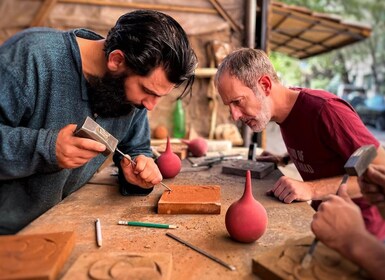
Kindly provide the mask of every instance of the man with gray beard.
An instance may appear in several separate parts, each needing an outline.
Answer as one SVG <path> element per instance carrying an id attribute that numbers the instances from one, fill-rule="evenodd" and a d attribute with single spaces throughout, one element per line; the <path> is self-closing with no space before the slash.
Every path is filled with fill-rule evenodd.
<path id="1" fill-rule="evenodd" d="M 374 159 L 373 163 L 385 165 L 385 151 L 374 137 L 367 129 L 351 106 L 343 100 L 326 91 L 303 88 L 288 88 L 281 84 L 275 70 L 268 57 L 262 50 L 242 48 L 228 55 L 219 66 L 215 79 L 215 83 L 224 104 L 229 106 L 230 112 L 235 121 L 240 120 L 256 132 L 262 131 L 269 121 L 275 121 L 280 127 L 282 136 L 291 160 L 296 166 L 302 177 L 303 182 L 283 175 L 267 193 L 276 197 L 284 203 L 290 203 L 294 201 L 312 201 L 313 208 L 317 209 L 319 201 L 331 194 L 335 194 L 345 172 L 344 165 L 353 152 L 362 146 L 372 144 L 377 147 L 378 156 Z M 377 208 L 368 204 L 362 195 L 356 179 L 349 179 L 348 186 L 348 193 L 355 203 L 360 207 L 365 220 L 367 229 L 381 239 L 385 239 L 385 224 L 380 215 Z M 271 155 L 267 160 L 274 160 L 278 163 L 283 162 L 282 157 Z"/>

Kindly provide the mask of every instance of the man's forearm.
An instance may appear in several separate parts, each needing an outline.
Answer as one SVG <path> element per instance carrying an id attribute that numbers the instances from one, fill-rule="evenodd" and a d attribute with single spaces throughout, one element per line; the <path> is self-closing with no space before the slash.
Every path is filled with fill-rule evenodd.
<path id="1" fill-rule="evenodd" d="M 10 128 L 12 127 L 0 124 L 0 135 L 1 143 L 0 156 L 1 160 L 0 165 L 0 180 L 8 180 L 26 177 L 36 173 L 47 173 L 59 171 L 60 169 L 56 161 L 55 146 L 57 135 L 57 131 L 50 129 L 34 129 L 22 127 Z"/>
<path id="2" fill-rule="evenodd" d="M 342 181 L 343 176 L 338 176 L 336 177 L 327 178 L 306 182 L 311 186 L 313 191 L 313 195 L 312 200 L 322 200 L 326 196 L 332 194 L 336 194 L 340 185 Z M 348 193 L 351 198 L 361 197 L 362 196 L 356 177 L 349 177 L 347 182 L 348 188 Z"/>

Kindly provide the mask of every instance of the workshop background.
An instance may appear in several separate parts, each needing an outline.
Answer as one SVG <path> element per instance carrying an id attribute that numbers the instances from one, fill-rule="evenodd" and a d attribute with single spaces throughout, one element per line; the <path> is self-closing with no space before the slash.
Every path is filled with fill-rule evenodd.
<path id="1" fill-rule="evenodd" d="M 313 86 L 321 86 L 337 94 L 336 84 L 341 87 L 348 83 L 360 83 L 358 67 L 362 72 L 371 71 L 362 79 L 364 84 L 352 88 L 365 87 L 368 93 L 383 95 L 381 86 L 385 78 L 385 58 L 379 47 L 383 41 L 384 17 L 381 13 L 384 3 L 370 0 L 363 8 L 359 1 L 317 1 L 310 3 L 301 0 L 280 2 L 265 0 L 196 0 L 192 1 L 176 0 L 21 0 L 1 0 L 0 5 L 0 44 L 17 32 L 29 27 L 44 26 L 65 30 L 82 27 L 91 29 L 103 35 L 113 26 L 120 15 L 134 9 L 152 9 L 161 11 L 174 17 L 187 32 L 199 61 L 192 97 L 183 99 L 183 107 L 185 112 L 187 137 L 193 132 L 208 139 L 229 140 L 235 146 L 247 146 L 256 139 L 248 128 L 239 123 L 234 124 L 227 108 L 222 103 L 213 85 L 213 79 L 218 65 L 223 57 L 234 49 L 243 46 L 259 48 L 269 52 L 283 82 L 290 85 Z M 173 127 L 173 113 L 178 95 L 177 91 L 163 99 L 157 107 L 149 113 L 150 123 L 152 131 L 159 126 L 165 126 L 171 135 Z M 268 126 L 268 131 L 258 137 L 258 144 L 264 147 L 269 147 L 268 141 L 280 136 L 273 124 Z M 369 64 L 363 67 L 356 59 Z M 360 53 L 360 58 L 351 54 Z M 378 138 L 384 137 L 379 133 Z"/>

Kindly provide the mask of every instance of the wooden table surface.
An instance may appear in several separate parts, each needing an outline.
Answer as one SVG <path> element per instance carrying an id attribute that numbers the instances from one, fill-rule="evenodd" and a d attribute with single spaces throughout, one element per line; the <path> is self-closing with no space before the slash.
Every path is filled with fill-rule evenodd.
<path id="1" fill-rule="evenodd" d="M 117 186 L 104 184 L 87 184 L 24 228 L 19 234 L 47 233 L 63 231 L 74 231 L 76 235 L 75 247 L 60 274 L 61 278 L 81 254 L 95 252 L 138 252 L 147 253 L 156 252 L 171 253 L 173 261 L 171 279 L 259 279 L 252 272 L 252 257 L 283 244 L 287 239 L 292 238 L 296 239 L 311 235 L 310 224 L 314 212 L 306 202 L 300 202 L 289 204 L 282 203 L 276 199 L 265 195 L 266 190 L 270 189 L 278 178 L 283 175 L 277 169 L 263 179 L 252 179 L 253 196 L 266 208 L 268 215 L 268 227 L 264 235 L 256 242 L 249 244 L 238 243 L 229 238 L 225 225 L 225 215 L 228 207 L 242 196 L 244 188 L 245 178 L 241 176 L 222 174 L 220 164 L 208 170 L 197 172 L 181 172 L 176 178 L 164 180 L 165 184 L 198 185 L 221 185 L 221 215 L 161 215 L 156 213 L 157 202 L 165 189 L 160 185 L 156 186 L 153 192 L 147 196 L 137 196 L 125 197 L 120 195 Z M 164 235 L 168 231 L 179 237 L 236 267 L 234 272 Z M 179 225 L 178 229 L 163 229 L 125 226 L 117 225 L 118 220 L 135 220 Z M 95 218 L 101 219 L 103 238 L 103 247 L 97 247 L 95 237 Z M 106 175 L 107 181 L 114 181 L 114 177 Z"/>

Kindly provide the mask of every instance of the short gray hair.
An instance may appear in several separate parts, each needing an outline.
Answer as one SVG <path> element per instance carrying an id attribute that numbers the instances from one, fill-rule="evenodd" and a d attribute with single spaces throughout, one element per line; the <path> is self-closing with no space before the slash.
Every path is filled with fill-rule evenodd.
<path id="1" fill-rule="evenodd" d="M 261 76 L 266 75 L 270 77 L 274 82 L 279 82 L 278 76 L 271 62 L 268 57 L 264 51 L 258 49 L 246 48 L 241 48 L 229 54 L 222 62 L 219 66 L 215 78 L 215 85 L 218 85 L 218 81 L 221 75 L 228 71 L 230 75 L 235 77 L 248 87 L 254 90 L 257 81 Z"/>

